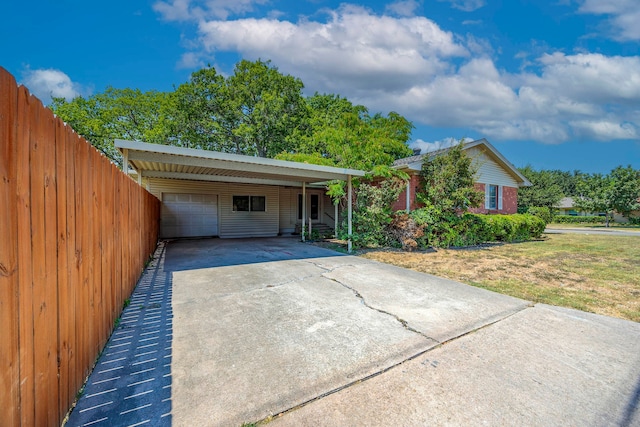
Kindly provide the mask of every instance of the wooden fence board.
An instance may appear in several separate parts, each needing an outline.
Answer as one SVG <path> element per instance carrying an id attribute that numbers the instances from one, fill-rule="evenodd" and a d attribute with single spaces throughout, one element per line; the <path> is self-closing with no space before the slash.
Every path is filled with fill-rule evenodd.
<path id="1" fill-rule="evenodd" d="M 56 247 L 57 254 L 58 294 L 58 343 L 59 371 L 59 414 L 65 414 L 72 401 L 70 386 L 70 341 L 69 336 L 72 331 L 71 312 L 69 307 L 70 287 L 69 267 L 68 262 L 69 256 L 68 249 L 67 206 L 67 163 L 66 152 L 68 148 L 67 139 L 67 127 L 60 121 L 56 121 L 55 137 L 56 145 L 55 149 L 56 181 L 57 238 Z"/>
<path id="2" fill-rule="evenodd" d="M 19 332 L 17 246 L 16 157 L 17 153 L 16 138 L 16 126 L 18 102 L 17 86 L 12 76 L 0 68 L 0 99 L 6 100 L 0 104 L 0 204 L 4 210 L 4 215 L 0 216 L 0 277 L 0 324 L 2 328 L 0 334 L 0 366 L 6 369 L 0 368 L 0 399 L 0 425 L 11 427 L 20 425 L 20 410 Z"/>
<path id="3" fill-rule="evenodd" d="M 48 380 L 49 362 L 46 354 L 49 348 L 47 305 L 46 249 L 45 210 L 45 179 L 44 172 L 46 155 L 44 142 L 42 138 L 43 127 L 42 106 L 39 100 L 33 98 L 30 107 L 30 118 L 32 125 L 32 131 L 30 135 L 31 201 L 31 218 L 32 274 L 34 338 L 34 355 L 35 393 L 37 400 L 35 419 L 36 425 L 50 425 L 48 418 L 49 409 L 49 401 L 47 393 L 49 387 Z"/>
<path id="4" fill-rule="evenodd" d="M 44 241 L 45 257 L 43 261 L 45 271 L 44 290 L 45 308 L 41 311 L 44 324 L 44 334 L 46 338 L 46 344 L 42 350 L 46 365 L 45 379 L 47 394 L 47 425 L 54 424 L 60 420 L 59 407 L 58 354 L 58 271 L 57 242 L 57 196 L 55 156 L 56 152 L 56 131 L 54 115 L 48 108 L 42 108 L 39 126 L 39 139 L 44 158 L 43 170 L 44 216 Z"/>
<path id="5" fill-rule="evenodd" d="M 67 198 L 66 202 L 67 228 L 67 250 L 69 283 L 68 288 L 68 298 L 67 302 L 68 312 L 73 314 L 77 318 L 77 308 L 79 273 L 79 263 L 76 242 L 77 237 L 76 228 L 76 197 L 75 166 L 77 147 L 79 140 L 78 136 L 67 127 L 66 136 L 67 148 L 65 153 L 66 163 L 66 192 Z M 83 379 L 81 375 L 78 355 L 79 351 L 78 336 L 78 326 L 74 323 L 75 318 L 69 320 L 68 330 L 69 376 L 69 384 L 70 400 L 74 399 L 76 391 L 81 387 Z"/>
<path id="6" fill-rule="evenodd" d="M 89 261 L 88 256 L 89 251 L 90 237 L 86 225 L 88 221 L 88 207 L 89 201 L 87 197 L 88 161 L 88 147 L 84 144 L 80 143 L 77 147 L 76 157 L 77 161 L 76 166 L 76 230 L 77 234 L 76 243 L 76 249 L 78 253 L 79 267 L 79 279 L 77 291 L 78 298 L 76 303 L 76 307 L 81 317 L 84 321 L 79 326 L 79 337 L 78 356 L 83 382 L 89 372 L 89 355 L 91 351 L 91 343 L 89 338 L 90 328 L 90 301 L 88 293 L 89 271 L 88 265 Z"/>
<path id="7" fill-rule="evenodd" d="M 18 235 L 17 239 L 18 251 L 19 301 L 20 323 L 19 327 L 20 341 L 20 392 L 21 422 L 23 426 L 35 425 L 35 392 L 33 304 L 32 275 L 31 266 L 32 262 L 31 243 L 31 210 L 30 180 L 31 176 L 30 155 L 30 97 L 25 87 L 20 87 L 18 91 L 17 141 L 17 211 Z"/>

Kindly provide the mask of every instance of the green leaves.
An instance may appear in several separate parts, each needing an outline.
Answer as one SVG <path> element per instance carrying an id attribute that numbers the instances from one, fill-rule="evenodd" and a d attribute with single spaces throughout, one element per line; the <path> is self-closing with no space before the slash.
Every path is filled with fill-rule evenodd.
<path id="1" fill-rule="evenodd" d="M 607 225 L 615 210 L 628 218 L 633 210 L 640 210 L 640 170 L 635 170 L 630 165 L 626 167 L 618 166 L 609 175 L 595 174 L 584 174 L 576 186 L 577 196 L 574 200 L 575 206 L 581 211 L 594 213 L 605 212 L 607 216 Z"/>
<path id="2" fill-rule="evenodd" d="M 55 99 L 51 109 L 117 163 L 121 163 L 120 155 L 113 146 L 113 140 L 118 138 L 185 147 L 306 162 L 311 163 L 367 170 L 390 166 L 394 160 L 412 154 L 407 145 L 413 127 L 412 123 L 396 113 L 370 115 L 366 108 L 337 95 L 315 95 L 306 99 L 302 94 L 304 86 L 300 79 L 282 73 L 268 61 L 251 61 L 243 60 L 237 63 L 232 74 L 226 77 L 220 74 L 212 66 L 193 72 L 190 79 L 171 92 L 143 91 L 136 89 L 117 89 L 109 87 L 106 91 L 87 98 L 80 97 L 68 102 L 63 99 Z M 336 188 L 333 194 L 341 194 Z"/>
<path id="3" fill-rule="evenodd" d="M 460 143 L 424 162 L 420 174 L 422 181 L 421 191 L 417 195 L 418 201 L 426 206 L 445 215 L 458 213 L 480 205 L 483 196 L 474 186 L 474 178 L 476 171 L 472 164 L 472 160 L 463 149 L 463 142 Z"/>
<path id="4" fill-rule="evenodd" d="M 109 86 L 104 93 L 99 93 L 88 98 L 78 97 L 68 102 L 61 98 L 54 99 L 50 108 L 76 131 L 117 164 L 121 165 L 121 158 L 119 153 L 113 145 L 113 140 L 119 138 L 133 140 L 139 140 L 152 143 L 166 143 L 171 133 L 171 124 L 174 118 L 173 94 L 155 91 L 143 92 L 137 89 L 116 89 Z"/>
<path id="5" fill-rule="evenodd" d="M 522 187 L 518 189 L 518 205 L 521 209 L 518 211 L 525 211 L 530 207 L 546 207 L 551 209 L 557 205 L 565 194 L 562 187 L 559 182 L 560 171 L 549 171 L 545 170 L 537 171 L 533 169 L 529 164 L 526 167 L 518 169 L 533 185 L 529 187 Z"/>

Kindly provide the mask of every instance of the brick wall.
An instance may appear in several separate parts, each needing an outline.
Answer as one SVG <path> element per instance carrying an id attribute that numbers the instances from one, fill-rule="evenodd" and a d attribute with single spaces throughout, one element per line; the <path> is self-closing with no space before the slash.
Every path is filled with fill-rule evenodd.
<path id="1" fill-rule="evenodd" d="M 502 186 L 502 209 L 484 209 L 484 199 L 480 208 L 469 209 L 473 213 L 477 213 L 504 214 L 513 214 L 517 213 L 517 193 L 518 189 L 513 187 Z M 475 183 L 475 188 L 485 194 L 485 184 Z"/>

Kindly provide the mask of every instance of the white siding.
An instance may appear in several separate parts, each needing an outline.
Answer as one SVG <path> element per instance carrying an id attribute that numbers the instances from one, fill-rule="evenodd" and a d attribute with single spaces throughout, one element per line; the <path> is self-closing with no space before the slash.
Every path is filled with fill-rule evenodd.
<path id="1" fill-rule="evenodd" d="M 474 166 L 478 168 L 475 181 L 479 183 L 512 187 L 517 188 L 518 184 L 516 180 L 497 163 L 477 147 L 473 147 L 466 152 L 473 160 Z"/>
<path id="2" fill-rule="evenodd" d="M 302 192 L 302 188 L 288 187 L 280 187 L 280 202 L 279 225 L 280 234 L 290 234 L 296 230 L 296 224 L 302 223 L 298 218 L 298 197 Z M 326 195 L 326 190 L 312 189 L 307 188 L 307 215 L 310 211 L 309 194 L 317 194 L 319 197 L 319 217 L 317 221 L 313 220 L 314 223 L 322 223 L 334 228 L 334 207 L 329 196 Z"/>
<path id="3" fill-rule="evenodd" d="M 279 187 L 273 186 L 196 181 L 195 181 L 160 179 L 148 179 L 148 190 L 162 201 L 162 193 L 209 194 L 214 194 L 218 195 L 219 236 L 223 238 L 248 237 L 269 237 L 278 235 L 279 209 Z M 266 212 L 232 212 L 232 195 L 266 196 Z"/>
<path id="4" fill-rule="evenodd" d="M 335 209 L 331 199 L 325 192 L 322 196 L 321 202 L 322 206 L 321 216 L 320 218 L 321 222 L 333 228 L 335 224 L 334 217 L 335 219 Z"/>
<path id="5" fill-rule="evenodd" d="M 280 187 L 280 201 L 279 224 L 279 232 L 282 234 L 290 234 L 295 231 L 297 219 L 297 194 L 302 190 L 289 187 Z"/>

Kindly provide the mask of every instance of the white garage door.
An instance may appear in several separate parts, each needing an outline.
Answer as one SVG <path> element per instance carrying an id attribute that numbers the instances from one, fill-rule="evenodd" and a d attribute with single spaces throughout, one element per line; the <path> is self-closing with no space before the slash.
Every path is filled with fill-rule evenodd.
<path id="1" fill-rule="evenodd" d="M 217 195 L 194 194 L 163 193 L 162 198 L 161 229 L 161 238 L 192 237 L 213 236 L 218 235 L 218 226 Z"/>

